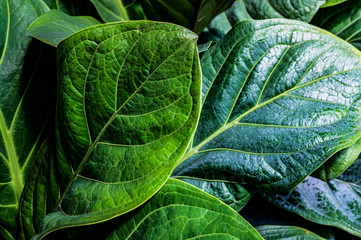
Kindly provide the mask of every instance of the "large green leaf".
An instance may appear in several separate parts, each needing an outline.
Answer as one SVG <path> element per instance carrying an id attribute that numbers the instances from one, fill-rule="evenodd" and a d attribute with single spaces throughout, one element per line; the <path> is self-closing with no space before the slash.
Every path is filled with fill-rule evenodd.
<path id="1" fill-rule="evenodd" d="M 361 57 L 361 53 L 345 42 L 316 27 L 297 21 L 276 19 L 264 21 L 245 20 L 236 25 L 220 42 L 205 53 L 202 58 L 203 86 L 202 90 L 203 102 L 200 120 L 192 146 L 184 157 L 183 162 L 174 172 L 174 176 L 187 176 L 199 178 L 225 180 L 249 184 L 266 191 L 287 193 L 321 165 L 336 152 L 352 145 L 360 138 Z"/>
<path id="2" fill-rule="evenodd" d="M 361 2 L 358 0 L 350 0 L 336 6 L 320 10 L 312 21 L 312 25 L 313 24 L 329 31 L 339 37 L 349 42 L 353 43 L 357 43 L 361 41 Z"/>
<path id="3" fill-rule="evenodd" d="M 29 27 L 27 31 L 26 35 L 36 38 L 44 42 L 53 46 L 57 46 L 62 40 L 71 35 L 87 27 L 99 24 L 101 23 L 93 17 L 85 16 L 70 16 L 63 12 L 59 10 L 52 10 L 38 17 Z"/>
<path id="4" fill-rule="evenodd" d="M 361 237 L 361 186 L 356 184 L 342 181 L 337 179 L 329 182 L 328 183 L 312 177 L 309 177 L 301 184 L 288 196 L 282 196 L 278 195 L 274 196 L 268 196 L 267 199 L 280 207 L 292 212 L 294 212 L 311 221 L 321 224 L 337 227 L 357 236 Z"/>
<path id="5" fill-rule="evenodd" d="M 253 191 L 248 190 L 241 185 L 237 183 L 224 181 L 215 181 L 203 179 L 191 178 L 184 177 L 179 179 L 192 185 L 211 195 L 216 197 L 231 207 L 237 212 L 241 210 L 247 203 L 251 198 L 254 193 Z"/>
<path id="6" fill-rule="evenodd" d="M 234 0 L 174 0 L 170 1 L 156 0 L 139 0 L 142 4 L 144 10 L 148 18 L 149 19 L 175 23 L 186 27 L 192 30 L 197 33 L 199 33 L 210 23 L 213 18 L 228 8 L 233 4 Z"/>
<path id="7" fill-rule="evenodd" d="M 103 221 L 123 214 L 139 206 L 157 192 L 165 183 L 179 160 L 187 149 L 198 119 L 200 104 L 200 69 L 196 44 L 197 36 L 185 28 L 170 24 L 145 21 L 134 21 L 121 23 L 100 25 L 88 28 L 73 35 L 60 43 L 57 49 L 58 57 L 59 86 L 57 112 L 58 130 L 64 152 L 58 153 L 58 161 L 64 161 L 63 157 L 64 153 L 73 170 L 73 174 L 64 192 L 59 211 L 49 215 L 43 220 L 41 237 L 48 233 L 65 227 L 85 225 Z"/>
<path id="8" fill-rule="evenodd" d="M 128 17 L 127 11 L 123 4 L 122 0 L 89 0 L 93 3 L 102 19 L 106 22 L 115 22 L 120 21 L 129 20 L 129 15 Z"/>
<path id="9" fill-rule="evenodd" d="M 96 225 L 91 226 L 72 229 L 68 229 L 63 235 L 57 236 L 60 239 L 92 240 L 103 239 L 132 239 L 136 240 L 149 239 L 169 239 L 173 240 L 192 239 L 212 239 L 216 240 L 229 239 L 262 239 L 256 230 L 236 212 L 215 198 L 190 185 L 178 180 L 173 179 L 169 179 L 162 189 L 146 203 L 135 210 L 118 218 Z"/>
<path id="10" fill-rule="evenodd" d="M 312 18 L 317 12 L 320 7 L 327 1 L 323 0 L 305 0 L 301 1 L 287 0 L 243 0 L 245 4 L 250 15 L 255 19 L 261 19 L 280 18 L 293 19 L 300 20 L 306 22 L 310 22 Z"/>
<path id="11" fill-rule="evenodd" d="M 47 6 L 41 1 L 15 0 L 0 1 L 0 97 L 0 212 L 0 239 L 12 239 L 16 238 L 18 206 L 23 188 L 31 173 L 30 168 L 40 142 L 51 107 L 51 95 L 55 95 L 52 86 L 52 67 L 56 64 L 42 58 L 42 46 L 35 42 L 29 49 L 31 39 L 24 36 L 27 26 L 41 14 L 48 10 Z M 49 72 L 39 71 L 39 66 L 47 68 Z"/>

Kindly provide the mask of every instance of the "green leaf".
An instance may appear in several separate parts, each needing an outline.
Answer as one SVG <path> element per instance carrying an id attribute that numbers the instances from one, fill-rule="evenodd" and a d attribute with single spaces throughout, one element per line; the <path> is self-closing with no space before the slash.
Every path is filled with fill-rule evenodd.
<path id="1" fill-rule="evenodd" d="M 95 25 L 100 24 L 100 22 L 94 18 L 87 16 L 77 16 L 73 17 L 66 14 L 59 10 L 52 10 L 47 13 L 43 15 L 38 18 L 31 24 L 27 30 L 26 35 L 36 38 L 46 43 L 56 47 L 61 41 L 76 32 L 88 27 Z"/>
<path id="2" fill-rule="evenodd" d="M 274 196 L 267 196 L 267 199 L 278 206 L 292 212 L 296 213 L 309 220 L 320 224 L 332 226 L 340 228 L 352 234 L 361 237 L 361 224 L 360 220 L 361 216 L 361 186 L 353 183 L 346 182 L 336 179 L 327 183 L 321 180 L 311 177 L 309 177 L 301 184 L 288 196 L 282 196 L 278 195 Z"/>
<path id="3" fill-rule="evenodd" d="M 225 180 L 248 184 L 268 192 L 287 193 L 314 171 L 336 152 L 352 145 L 360 138 L 361 54 L 347 43 L 320 29 L 298 21 L 275 19 L 264 21 L 245 20 L 239 23 L 219 42 L 203 55 L 201 62 L 203 77 L 202 95 L 203 99 L 201 115 L 192 146 L 183 158 L 183 162 L 174 172 L 173 176 L 188 176 L 197 178 Z"/>
<path id="4" fill-rule="evenodd" d="M 262 239 L 257 231 L 235 211 L 217 199 L 184 182 L 173 179 L 169 179 L 162 189 L 153 197 L 147 202 L 135 210 L 127 214 L 120 217 L 104 223 L 83 228 L 76 228 L 72 234 L 68 228 L 68 236 L 63 236 L 63 239 L 127 239 L 141 240 L 144 239 L 170 239 L 174 240 L 193 239 L 212 239 L 216 240 L 231 239 Z"/>
<path id="5" fill-rule="evenodd" d="M 127 11 L 123 4 L 122 0 L 90 0 L 94 5 L 98 12 L 104 22 L 115 22 L 120 21 L 129 20 L 129 15 L 128 17 Z"/>
<path id="6" fill-rule="evenodd" d="M 52 71 L 54 63 L 44 62 L 42 58 L 42 47 L 37 43 L 29 47 L 31 39 L 24 36 L 26 29 L 32 21 L 36 19 L 39 13 L 46 10 L 41 2 L 35 0 L 29 1 L 22 1 L 9 0 L 0 2 L 0 30 L 1 34 L 0 49 L 0 163 L 0 239 L 15 239 L 17 234 L 17 217 L 20 198 L 25 183 L 31 174 L 30 167 L 37 152 L 53 101 L 51 100 L 54 93 L 52 83 Z M 47 68 L 49 72 L 39 71 L 39 65 Z"/>
<path id="7" fill-rule="evenodd" d="M 256 228 L 257 230 L 265 240 L 285 240 L 283 239 L 292 240 L 323 240 L 326 238 L 321 237 L 318 235 L 306 229 L 294 226 L 282 226 L 268 225 L 264 225 Z"/>
<path id="8" fill-rule="evenodd" d="M 323 0 L 305 0 L 301 1 L 287 0 L 243 0 L 251 17 L 255 19 L 259 19 L 282 18 L 300 20 L 306 22 L 310 22 L 312 18 L 317 12 L 320 7 L 327 1 Z"/>
<path id="9" fill-rule="evenodd" d="M 53 211 L 60 196 L 57 184 L 53 152 L 50 145 L 49 140 L 45 140 L 38 152 L 32 168 L 32 173 L 27 182 L 24 188 L 19 206 L 20 235 L 20 239 L 29 239 L 34 236 L 40 224 L 40 223 L 47 213 Z"/>
<path id="10" fill-rule="evenodd" d="M 361 166 L 361 155 L 358 156 L 358 157 L 350 167 L 344 172 L 340 175 L 338 179 L 347 182 L 357 184 L 361 186 L 361 176 L 360 172 Z"/>
<path id="11" fill-rule="evenodd" d="M 73 174 L 64 192 L 59 211 L 44 218 L 38 239 L 52 231 L 67 227 L 85 225 L 104 221 L 126 213 L 142 204 L 162 187 L 186 150 L 193 135 L 198 118 L 200 105 L 200 69 L 196 44 L 197 36 L 185 28 L 170 24 L 145 21 L 135 21 L 112 24 L 98 25 L 81 31 L 64 40 L 57 48 L 59 84 L 57 115 L 58 132 L 64 148 L 64 153 L 73 170 Z M 58 158 L 62 158 L 63 152 L 58 152 Z"/>
<path id="12" fill-rule="evenodd" d="M 312 21 L 312 25 L 313 24 L 329 31 L 339 37 L 351 43 L 356 43 L 361 41 L 361 2 L 357 0 L 351 0 L 343 3 L 339 5 L 333 7 L 322 9 L 320 10 Z"/>
<path id="13" fill-rule="evenodd" d="M 315 176 L 325 181 L 333 180 L 334 179 L 340 176 L 345 170 L 349 168 L 349 167 L 359 156 L 361 152 L 361 139 L 359 139 L 356 143 L 349 147 L 338 152 L 334 155 L 324 164 L 318 169 L 317 170 L 314 175 Z"/>
<path id="14" fill-rule="evenodd" d="M 337 5 L 346 1 L 349 1 L 347 0 L 326 0 L 326 4 L 325 2 L 321 7 L 321 8 L 335 6 L 333 5 Z"/>
<path id="15" fill-rule="evenodd" d="M 192 30 L 197 33 L 201 33 L 206 26 L 210 23 L 213 18 L 228 8 L 233 4 L 234 0 L 174 0 L 170 1 L 154 0 L 141 0 L 142 5 L 145 12 L 148 18 L 152 20 L 157 20 L 167 22 L 172 22 L 183 26 L 187 28 Z"/>
<path id="16" fill-rule="evenodd" d="M 223 181 L 215 181 L 203 179 L 190 178 L 184 177 L 175 177 L 178 179 L 188 183 L 194 186 L 211 195 L 216 197 L 223 202 L 228 205 L 236 211 L 240 211 L 247 203 L 251 198 L 254 192 L 248 190 L 241 185 L 236 183 Z"/>
<path id="17" fill-rule="evenodd" d="M 224 37 L 231 29 L 235 24 L 243 20 L 250 19 L 252 19 L 251 18 L 248 13 L 244 3 L 243 1 L 238 0 L 234 2 L 234 3 L 230 8 L 225 11 L 214 18 L 203 33 L 202 34 L 207 36 L 203 37 L 207 39 L 207 40 L 218 41 Z"/>
<path id="18" fill-rule="evenodd" d="M 302 229 L 306 229 L 324 238 L 330 240 L 339 239 L 334 237 L 334 229 L 329 226 L 323 226 L 307 220 L 296 214 L 280 208 L 269 202 L 260 195 L 259 194 L 255 194 L 246 206 L 240 211 L 240 215 L 244 217 L 249 223 L 257 229 L 262 226 L 268 225 L 284 227 L 298 227 Z"/>

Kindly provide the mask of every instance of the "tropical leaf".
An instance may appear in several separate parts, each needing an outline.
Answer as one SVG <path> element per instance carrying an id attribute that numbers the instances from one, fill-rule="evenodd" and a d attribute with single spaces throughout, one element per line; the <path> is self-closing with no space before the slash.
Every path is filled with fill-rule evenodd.
<path id="1" fill-rule="evenodd" d="M 38 18 L 31 24 L 27 30 L 26 35 L 36 38 L 46 43 L 56 47 L 62 40 L 71 35 L 85 28 L 96 25 L 101 23 L 93 17 L 85 16 L 70 16 L 63 12 L 59 10 L 52 10 Z"/>
<path id="2" fill-rule="evenodd" d="M 359 43 L 361 40 L 361 2 L 357 0 L 351 0 L 343 3 L 339 5 L 333 7 L 322 9 L 318 12 L 312 21 L 312 25 L 313 24 L 329 31 L 339 37 L 351 43 Z"/>
<path id="3" fill-rule="evenodd" d="M 66 227 L 85 225 L 104 221 L 126 213 L 142 204 L 161 188 L 188 147 L 190 139 L 194 133 L 199 114 L 200 102 L 200 70 L 196 42 L 197 36 L 185 28 L 170 24 L 145 21 L 135 21 L 94 26 L 81 31 L 64 40 L 57 48 L 58 58 L 59 84 L 57 115 L 57 122 L 60 144 L 64 148 L 58 152 L 58 162 L 68 161 L 73 170 L 73 175 L 64 191 L 58 211 L 45 217 L 41 227 L 41 233 L 36 240 L 50 232 Z"/>
<path id="4" fill-rule="evenodd" d="M 359 237 L 361 236 L 361 224 L 360 220 L 361 216 L 361 186 L 356 184 L 342 181 L 337 179 L 329 182 L 328 183 L 312 177 L 309 177 L 301 184 L 288 196 L 282 196 L 278 195 L 274 196 L 267 196 L 267 199 L 278 206 L 292 212 L 296 213 L 309 220 L 317 223 L 336 227 L 348 232 Z"/>
<path id="5" fill-rule="evenodd" d="M 326 239 L 306 229 L 294 226 L 282 226 L 268 225 L 264 225 L 256 228 L 257 230 L 265 240 L 286 240 L 284 239 L 293 240 L 291 239 L 298 240 L 324 240 Z"/>
<path id="6" fill-rule="evenodd" d="M 349 1 L 347 0 L 326 0 L 326 4 L 325 2 L 321 7 L 321 8 L 335 6 L 333 5 L 337 5 L 346 1 Z"/>
<path id="7" fill-rule="evenodd" d="M 140 0 L 148 19 L 161 21 L 168 22 L 172 22 L 181 25 L 190 29 L 197 33 L 201 33 L 206 26 L 211 22 L 213 18 L 224 11 L 228 8 L 233 4 L 234 0 L 174 0 L 170 1 L 154 0 Z"/>
<path id="8" fill-rule="evenodd" d="M 183 162 L 174 172 L 174 176 L 186 176 L 214 180 L 227 180 L 249 185 L 268 192 L 287 193 L 319 167 L 336 152 L 352 145 L 360 138 L 361 53 L 347 43 L 320 29 L 298 21 L 275 19 L 264 21 L 245 20 L 239 23 L 218 43 L 204 54 L 201 61 L 203 76 L 202 96 L 203 100 L 200 121 L 191 147 L 183 158 Z"/>
<path id="9" fill-rule="evenodd" d="M 184 182 L 174 179 L 169 179 L 162 189 L 146 203 L 133 211 L 117 218 L 100 224 L 84 227 L 69 229 L 61 235 L 55 235 L 61 239 L 77 240 L 106 239 L 132 239 L 136 240 L 149 239 L 170 239 L 174 240 L 189 239 L 212 239 L 216 240 L 223 239 L 262 239 L 258 232 L 236 212 L 226 205 L 215 198 Z"/>
<path id="10" fill-rule="evenodd" d="M 211 195 L 216 197 L 226 204 L 228 205 L 236 211 L 240 211 L 247 203 L 251 198 L 254 192 L 248 190 L 241 185 L 236 183 L 223 181 L 215 181 L 203 179 L 189 178 L 183 177 L 185 178 L 176 178 L 192 185 Z"/>
<path id="11" fill-rule="evenodd" d="M 42 59 L 43 47 L 36 42 L 29 48 L 31 39 L 25 36 L 25 31 L 29 24 L 41 14 L 48 10 L 47 6 L 41 1 L 31 1 L 9 0 L 0 2 L 0 30 L 1 34 L 0 49 L 0 164 L 0 239 L 15 239 L 17 234 L 17 219 L 20 197 L 25 184 L 31 175 L 30 167 L 31 167 L 38 148 L 40 144 L 47 120 L 52 108 L 52 97 L 54 93 L 51 80 L 54 63 L 49 63 L 48 58 Z M 48 72 L 38 70 L 40 65 L 48 68 Z"/>
<path id="12" fill-rule="evenodd" d="M 129 20 L 129 15 L 128 17 L 127 11 L 123 4 L 122 0 L 90 0 L 94 5 L 98 12 L 104 22 L 115 22 L 120 21 Z"/>
<path id="13" fill-rule="evenodd" d="M 306 22 L 310 22 L 312 18 L 317 12 L 320 7 L 327 1 L 323 0 L 305 0 L 301 1 L 287 0 L 243 0 L 251 17 L 255 19 L 261 19 L 282 18 L 300 20 Z"/>

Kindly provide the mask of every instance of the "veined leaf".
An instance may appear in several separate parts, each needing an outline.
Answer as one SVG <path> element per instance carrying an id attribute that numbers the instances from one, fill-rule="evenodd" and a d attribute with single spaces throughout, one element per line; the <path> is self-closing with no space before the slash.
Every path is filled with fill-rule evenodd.
<path id="1" fill-rule="evenodd" d="M 216 240 L 231 239 L 262 239 L 257 231 L 235 211 L 217 199 L 184 182 L 170 178 L 160 191 L 147 202 L 135 210 L 118 218 L 105 222 L 101 224 L 77 228 L 67 230 L 68 235 L 64 234 L 61 239 L 74 239 L 78 240 L 87 239 L 132 239 L 136 240 L 149 239 L 169 239 L 173 240 L 194 239 L 212 239 Z"/>
<path id="2" fill-rule="evenodd" d="M 339 5 L 333 7 L 322 9 L 317 13 L 315 17 L 312 21 L 312 25 L 313 24 L 329 31 L 339 37 L 351 43 L 357 43 L 361 41 L 361 2 L 357 0 L 351 0 L 343 3 Z"/>
<path id="3" fill-rule="evenodd" d="M 333 180 L 327 183 L 321 180 L 311 177 L 309 177 L 301 184 L 288 196 L 282 196 L 278 195 L 274 196 L 267 196 L 267 199 L 278 206 L 292 212 L 294 212 L 311 221 L 321 224 L 337 227 L 357 236 L 361 237 L 361 186 L 353 183 L 350 183 L 339 180 Z"/>
<path id="4" fill-rule="evenodd" d="M 233 4 L 234 0 L 174 0 L 170 1 L 154 0 L 140 0 L 148 19 L 157 20 L 167 22 L 172 22 L 186 27 L 190 29 L 199 34 L 211 21 L 214 17 L 223 12 Z"/>
<path id="5" fill-rule="evenodd" d="M 46 79 L 43 78 L 45 73 L 39 71 L 38 66 L 42 64 L 50 70 L 49 63 L 43 63 L 41 57 L 42 47 L 35 43 L 29 48 L 31 39 L 24 36 L 26 29 L 32 21 L 36 19 L 38 15 L 48 10 L 46 5 L 42 1 L 8 0 L 0 2 L 0 30 L 1 34 L 0 49 L 0 163 L 0 239 L 16 239 L 17 217 L 21 194 L 25 183 L 29 177 L 29 170 L 41 141 L 42 135 L 51 107 L 51 97 L 54 93 L 51 86 L 51 74 L 47 73 Z M 32 97 L 36 95 L 36 100 Z"/>
<path id="6" fill-rule="evenodd" d="M 198 119 L 200 104 L 200 69 L 196 44 L 197 36 L 185 28 L 170 24 L 145 21 L 136 21 L 94 26 L 78 32 L 60 43 L 57 49 L 58 57 L 59 85 L 57 113 L 58 130 L 65 155 L 73 170 L 73 174 L 66 189 L 58 212 L 48 215 L 42 223 L 41 235 L 37 239 L 57 229 L 74 226 L 86 225 L 103 221 L 123 214 L 139 206 L 157 192 L 165 183 L 176 165 L 187 149 Z M 57 158 L 61 161 L 63 153 L 59 153 Z"/>
<path id="7" fill-rule="evenodd" d="M 253 19 L 258 19 L 282 18 L 300 20 L 306 22 L 310 22 L 312 18 L 316 13 L 320 7 L 327 1 L 323 0 L 305 0 L 301 1 L 287 0 L 243 0 L 247 8 L 248 13 L 250 14 Z"/>
<path id="8" fill-rule="evenodd" d="M 347 182 L 356 184 L 361 186 L 361 176 L 360 172 L 361 166 L 361 156 L 359 155 L 358 157 L 350 167 L 345 170 L 345 172 L 339 176 L 339 180 L 341 180 Z"/>
<path id="9" fill-rule="evenodd" d="M 245 20 L 239 23 L 218 43 L 202 56 L 203 85 L 202 90 L 203 102 L 200 120 L 192 145 L 183 159 L 183 163 L 174 171 L 174 176 L 187 176 L 199 178 L 225 180 L 248 184 L 269 192 L 278 192 L 287 193 L 338 151 L 352 145 L 360 138 L 361 53 L 347 43 L 316 27 L 297 21 L 276 19 L 264 21 Z"/>
<path id="10" fill-rule="evenodd" d="M 286 240 L 284 239 L 291 240 L 324 240 L 326 239 L 306 229 L 294 226 L 282 226 L 268 225 L 264 225 L 256 228 L 257 230 L 265 240 Z"/>
<path id="11" fill-rule="evenodd" d="M 194 186 L 211 195 L 216 197 L 226 204 L 233 208 L 237 212 L 241 210 L 247 203 L 251 198 L 254 192 L 248 190 L 238 183 L 222 181 L 214 181 L 205 179 L 189 178 L 183 177 L 185 178 L 176 178 L 188 183 Z"/>
<path id="12" fill-rule="evenodd" d="M 101 23 L 93 17 L 85 16 L 70 16 L 63 12 L 59 10 L 52 10 L 38 18 L 31 24 L 27 30 L 26 35 L 36 38 L 46 43 L 56 47 L 62 40 L 71 35 L 87 27 L 99 24 Z"/>
<path id="13" fill-rule="evenodd" d="M 129 20 L 129 17 L 127 13 L 126 9 L 123 4 L 122 0 L 89 0 L 93 3 L 102 19 L 106 22 L 115 22 L 120 21 Z"/>

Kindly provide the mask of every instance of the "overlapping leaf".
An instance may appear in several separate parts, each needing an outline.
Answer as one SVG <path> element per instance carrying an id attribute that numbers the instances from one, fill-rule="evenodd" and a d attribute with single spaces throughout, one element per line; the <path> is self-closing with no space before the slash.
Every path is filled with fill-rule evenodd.
<path id="1" fill-rule="evenodd" d="M 164 184 L 187 148 L 197 123 L 200 105 L 200 73 L 198 55 L 196 45 L 197 36 L 188 30 L 175 25 L 145 21 L 137 21 L 95 26 L 81 31 L 68 38 L 58 46 L 59 88 L 57 119 L 59 138 L 64 151 L 58 153 L 58 161 L 68 161 L 73 169 L 73 174 L 65 191 L 65 196 L 62 200 L 60 210 L 47 216 L 43 221 L 41 234 L 38 238 L 54 230 L 66 227 L 84 225 L 103 221 L 123 214 L 137 207 L 157 192 Z"/>
<path id="2" fill-rule="evenodd" d="M 202 58 L 203 86 L 202 90 L 203 102 L 200 120 L 191 148 L 183 159 L 184 161 L 174 172 L 174 176 L 188 176 L 206 179 L 217 179 L 249 184 L 269 192 L 280 192 L 287 193 L 338 151 L 352 145 L 360 138 L 361 56 L 359 52 L 347 43 L 316 27 L 297 21 L 279 19 L 275 20 L 259 21 L 245 20 L 236 25 L 218 44 L 210 49 Z"/>
<path id="3" fill-rule="evenodd" d="M 301 184 L 288 196 L 267 196 L 268 200 L 277 205 L 289 211 L 294 212 L 311 221 L 321 224 L 338 227 L 350 233 L 360 237 L 361 235 L 361 186 L 356 184 L 342 181 L 337 179 L 329 182 L 328 183 L 312 177 L 309 177 Z"/>
<path id="4" fill-rule="evenodd" d="M 0 239 L 15 239 L 16 235 L 18 207 L 23 188 L 29 177 L 30 167 L 36 154 L 51 108 L 52 101 L 50 95 L 55 95 L 52 86 L 52 74 L 47 73 L 44 79 L 45 72 L 39 70 L 39 66 L 47 67 L 50 72 L 54 63 L 49 63 L 47 57 L 45 63 L 42 58 L 43 50 L 39 44 L 34 44 L 29 48 L 31 39 L 25 36 L 25 30 L 33 20 L 48 10 L 47 6 L 41 1 L 6 0 L 0 2 L 0 30 L 1 34 L 0 43 L 0 157 Z"/>
<path id="5" fill-rule="evenodd" d="M 148 18 L 149 19 L 175 23 L 186 27 L 192 30 L 197 33 L 199 33 L 210 23 L 213 18 L 228 8 L 233 4 L 234 0 L 174 0 L 170 1 L 154 0 L 141 0 L 142 5 L 145 12 Z"/>
<path id="6" fill-rule="evenodd" d="M 256 228 L 257 230 L 262 236 L 265 240 L 280 240 L 287 239 L 308 240 L 324 240 L 326 239 L 314 233 L 309 231 L 309 230 L 298 227 L 292 226 L 281 226 L 267 225 L 263 225 L 265 226 L 260 226 Z"/>
<path id="7" fill-rule="evenodd" d="M 320 7 L 327 1 L 323 0 L 305 0 L 301 1 L 287 0 L 243 0 L 247 8 L 248 13 L 255 19 L 263 19 L 280 18 L 293 19 L 300 20 L 306 22 L 310 22 L 312 18 L 316 13 Z"/>

